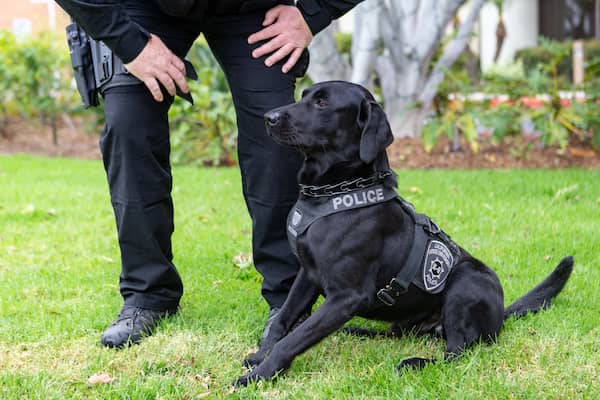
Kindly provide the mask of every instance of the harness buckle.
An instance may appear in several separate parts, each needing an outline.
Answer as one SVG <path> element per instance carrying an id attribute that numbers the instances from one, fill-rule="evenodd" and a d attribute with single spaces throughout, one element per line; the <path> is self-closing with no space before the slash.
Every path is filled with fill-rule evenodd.
<path id="1" fill-rule="evenodd" d="M 378 299 L 388 306 L 392 306 L 395 305 L 399 296 L 407 292 L 408 289 L 403 287 L 397 279 L 393 278 L 388 285 L 384 288 L 379 290 L 377 294 Z"/>
<path id="2" fill-rule="evenodd" d="M 435 222 L 428 218 L 428 225 L 424 227 L 429 233 L 436 235 L 441 233 L 442 232 L 438 225 Z"/>

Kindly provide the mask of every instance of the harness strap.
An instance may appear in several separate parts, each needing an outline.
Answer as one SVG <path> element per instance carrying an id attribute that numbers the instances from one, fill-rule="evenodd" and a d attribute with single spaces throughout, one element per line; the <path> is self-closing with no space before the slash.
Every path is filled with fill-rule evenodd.
<path id="1" fill-rule="evenodd" d="M 396 299 L 407 291 L 411 283 L 415 278 L 420 267 L 423 256 L 429 237 L 425 231 L 431 227 L 431 220 L 423 214 L 417 214 L 411 204 L 398 196 L 398 200 L 403 208 L 410 217 L 415 225 L 414 238 L 409 255 L 403 267 L 399 272 L 396 277 L 392 279 L 388 285 L 378 291 L 377 296 L 385 305 L 392 306 L 396 303 Z"/>
<path id="2" fill-rule="evenodd" d="M 443 289 L 446 278 L 460 253 L 460 249 L 447 234 L 443 231 L 426 215 L 417 213 L 412 204 L 398 196 L 397 198 L 403 208 L 409 215 L 415 225 L 414 237 L 410 252 L 402 268 L 386 287 L 379 290 L 377 294 L 378 299 L 388 306 L 393 306 L 401 295 L 407 291 L 411 283 L 417 285 L 420 289 L 433 293 L 437 293 Z M 441 260 L 432 260 L 439 263 L 444 276 L 433 276 L 424 269 L 422 280 L 417 277 L 418 272 L 431 259 L 431 254 L 439 255 Z"/>
<path id="3" fill-rule="evenodd" d="M 293 253 L 298 257 L 297 244 L 298 238 L 318 219 L 335 213 L 369 206 L 391 200 L 398 196 L 395 190 L 379 185 L 329 197 L 318 202 L 313 199 L 305 200 L 300 198 L 289 213 L 287 222 L 288 240 Z"/>

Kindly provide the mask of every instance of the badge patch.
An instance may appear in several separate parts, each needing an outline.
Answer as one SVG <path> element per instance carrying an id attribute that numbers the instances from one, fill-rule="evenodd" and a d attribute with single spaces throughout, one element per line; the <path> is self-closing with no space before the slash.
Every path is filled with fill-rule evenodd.
<path id="1" fill-rule="evenodd" d="M 447 278 L 454 262 L 454 257 L 446 245 L 438 240 L 431 240 L 427 248 L 423 269 L 423 282 L 426 290 L 435 294 L 437 288 L 439 292 L 443 288 L 443 284 Z"/>
<path id="2" fill-rule="evenodd" d="M 298 226 L 302 218 L 302 214 L 296 209 L 295 208 L 292 217 L 292 221 L 291 221 L 293 226 Z"/>

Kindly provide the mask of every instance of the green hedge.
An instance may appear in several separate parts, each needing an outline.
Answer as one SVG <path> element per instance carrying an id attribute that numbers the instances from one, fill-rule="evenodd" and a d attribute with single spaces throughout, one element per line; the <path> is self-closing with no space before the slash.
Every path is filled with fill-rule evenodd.
<path id="1" fill-rule="evenodd" d="M 51 127 L 56 141 L 56 130 L 59 116 L 64 112 L 72 112 L 79 108 L 77 97 L 71 86 L 71 76 L 67 49 L 58 36 L 47 33 L 18 41 L 13 34 L 7 31 L 0 31 L 0 117 L 2 128 L 6 129 L 10 118 L 18 115 L 28 118 L 38 117 L 44 123 Z"/>
<path id="2" fill-rule="evenodd" d="M 486 74 L 474 83 L 463 73 L 450 70 L 440 88 L 436 102 L 436 114 L 428 120 L 422 131 L 422 136 L 426 150 L 433 149 L 440 137 L 447 136 L 452 139 L 457 132 L 461 133 L 473 150 L 477 151 L 479 143 L 486 140 L 496 143 L 503 142 L 507 136 L 523 135 L 527 141 L 536 141 L 545 146 L 558 146 L 564 150 L 571 141 L 588 143 L 600 151 L 600 55 L 589 50 L 585 80 L 581 86 L 573 87 L 568 78 L 560 73 L 566 62 L 571 62 L 571 44 L 542 39 L 540 48 L 530 49 L 529 54 L 543 54 L 543 58 L 530 59 L 524 75 L 517 76 L 496 74 Z M 586 101 L 574 101 L 561 98 L 561 91 L 570 91 L 574 93 L 581 90 L 585 91 Z M 586 48 L 598 51 L 599 42 L 587 41 Z M 461 100 L 451 100 L 453 94 L 459 93 Z M 469 94 L 478 94 L 479 100 L 474 100 Z"/>
<path id="3" fill-rule="evenodd" d="M 0 135 L 7 132 L 11 121 L 17 118 L 37 119 L 52 128 L 55 143 L 59 145 L 56 134 L 57 124 L 62 114 L 82 116 L 88 122 L 84 125 L 92 133 L 99 134 L 103 120 L 103 106 L 84 110 L 74 83 L 68 49 L 64 36 L 46 32 L 20 41 L 10 31 L 0 30 Z M 188 55 L 198 70 L 199 82 L 190 82 L 191 92 L 195 100 L 194 107 L 178 98 L 170 110 L 170 120 L 173 162 L 206 165 L 230 164 L 235 162 L 237 131 L 233 104 L 225 78 L 205 43 L 197 42 Z"/>
<path id="4" fill-rule="evenodd" d="M 530 73 L 536 69 L 539 64 L 548 64 L 554 59 L 554 53 L 545 44 L 540 46 L 522 49 L 516 52 L 515 59 L 522 61 L 526 73 Z M 565 53 L 565 57 L 561 61 L 558 66 L 558 73 L 571 81 L 573 73 L 572 66 L 572 53 L 573 41 L 566 41 L 564 42 L 553 42 L 556 47 Z M 600 58 L 600 41 L 596 40 L 584 40 L 584 55 L 586 60 Z"/>
<path id="5" fill-rule="evenodd" d="M 494 140 L 500 141 L 506 135 L 519 133 L 519 124 L 525 118 L 531 119 L 547 144 L 558 144 L 564 148 L 573 134 L 600 147 L 600 105 L 596 102 L 600 95 L 600 46 L 598 42 L 586 41 L 587 56 L 587 73 L 584 87 L 590 101 L 570 107 L 563 107 L 558 100 L 558 89 L 570 90 L 568 81 L 560 75 L 565 62 L 570 63 L 570 44 L 543 41 L 540 49 L 520 52 L 520 57 L 527 58 L 528 71 L 524 77 L 485 76 L 476 82 L 465 72 L 466 68 L 449 70 L 437 99 L 438 116 L 432 119 L 423 131 L 426 147 L 431 147 L 440 135 L 453 134 L 456 125 L 474 146 L 477 136 L 475 132 L 476 122 L 495 127 Z M 74 85 L 67 46 L 63 37 L 48 33 L 19 41 L 9 31 L 0 31 L 0 134 L 7 128 L 7 124 L 16 116 L 24 118 L 38 118 L 56 133 L 57 122 L 62 114 L 82 115 L 89 121 L 102 121 L 102 107 L 84 110 Z M 237 129 L 233 103 L 225 77 L 205 43 L 198 40 L 188 55 L 198 70 L 199 82 L 190 82 L 191 92 L 195 100 L 195 106 L 177 98 L 169 113 L 171 130 L 172 160 L 176 164 L 213 165 L 231 164 L 236 162 Z M 448 103 L 447 94 L 456 92 L 466 94 L 472 92 L 508 93 L 513 103 L 490 109 L 487 104 L 465 103 L 459 109 Z M 518 99 L 540 93 L 548 93 L 553 100 L 536 113 L 522 105 Z M 338 35 L 338 46 L 345 52 L 349 52 L 351 45 L 351 35 Z M 310 80 L 306 78 L 297 84 L 299 90 L 310 84 Z M 101 128 L 97 124 L 89 123 L 90 130 L 97 134 Z"/>
<path id="6" fill-rule="evenodd" d="M 201 41 L 197 41 L 188 54 L 188 59 L 194 64 L 199 78 L 197 82 L 190 81 L 190 90 L 195 102 L 193 106 L 180 98 L 176 99 L 169 112 L 171 133 L 172 155 L 172 160 L 175 164 L 214 165 L 229 165 L 236 162 L 237 125 L 233 102 L 225 76 L 207 45 Z"/>

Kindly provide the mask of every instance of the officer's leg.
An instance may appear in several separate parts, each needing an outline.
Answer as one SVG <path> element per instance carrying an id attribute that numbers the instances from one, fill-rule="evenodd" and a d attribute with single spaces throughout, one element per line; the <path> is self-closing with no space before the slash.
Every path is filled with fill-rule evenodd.
<path id="1" fill-rule="evenodd" d="M 111 327 L 104 334 L 102 340 L 106 346 L 122 346 L 126 341 L 138 341 L 144 333 L 148 334 L 154 323 L 167 312 L 172 312 L 177 309 L 183 289 L 181 280 L 172 262 L 171 237 L 173 230 L 173 207 L 170 193 L 172 181 L 169 159 L 170 148 L 167 112 L 172 101 L 169 97 L 163 102 L 156 102 L 142 83 L 136 85 L 113 87 L 104 92 L 106 125 L 100 139 L 100 144 L 116 220 L 122 263 L 120 279 L 120 289 L 126 305 Z"/>
<path id="2" fill-rule="evenodd" d="M 299 268 L 297 260 L 291 252 L 286 236 L 286 220 L 288 212 L 298 198 L 297 175 L 302 159 L 296 150 L 276 144 L 266 133 L 263 117 L 264 113 L 274 108 L 294 102 L 295 78 L 281 72 L 281 66 L 267 67 L 263 64 L 264 59 L 256 60 L 251 57 L 251 46 L 247 44 L 247 37 L 260 29 L 265 13 L 261 13 L 230 16 L 207 17 L 206 38 L 227 75 L 236 108 L 239 137 L 238 142 L 238 152 L 242 178 L 243 192 L 253 225 L 253 251 L 255 267 L 263 276 L 262 294 L 271 308 L 279 308 L 283 304 Z"/>
<path id="3" fill-rule="evenodd" d="M 108 346 L 121 346 L 129 342 L 136 342 L 144 335 L 150 334 L 157 321 L 166 314 L 176 310 L 183 292 L 182 282 L 172 262 L 171 236 L 173 232 L 173 206 L 171 196 L 172 179 L 169 158 L 170 152 L 168 111 L 173 99 L 165 93 L 164 102 L 155 102 L 148 89 L 133 77 L 133 84 L 110 87 L 104 91 L 106 124 L 100 143 L 116 219 L 122 263 L 122 271 L 120 277 L 120 290 L 124 300 L 124 306 L 116 320 L 103 334 L 102 343 Z M 130 18 L 161 38 L 168 48 L 181 57 L 185 55 L 200 31 L 199 21 L 168 16 L 153 2 L 124 2 L 123 6 Z M 113 79 L 108 85 L 118 85 Z"/>

